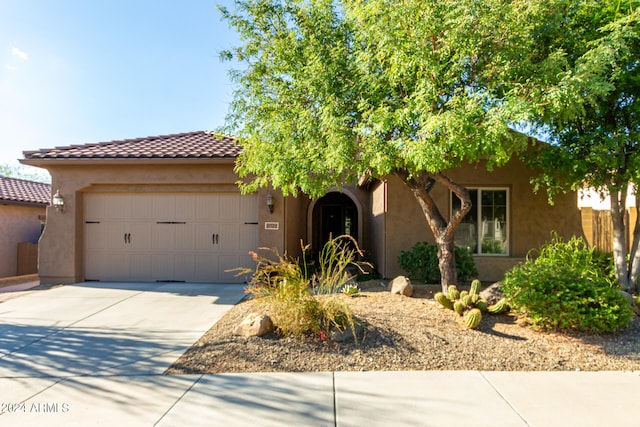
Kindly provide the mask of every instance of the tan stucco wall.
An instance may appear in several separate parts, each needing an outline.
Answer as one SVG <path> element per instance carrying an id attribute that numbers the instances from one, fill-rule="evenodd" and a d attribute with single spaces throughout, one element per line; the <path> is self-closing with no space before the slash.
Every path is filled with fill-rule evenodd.
<path id="1" fill-rule="evenodd" d="M 37 243 L 40 236 L 41 223 L 39 217 L 45 214 L 45 207 L 38 207 L 14 205 L 0 205 L 0 277 L 9 277 L 17 275 L 18 271 L 17 267 L 18 261 L 18 243 L 24 242 L 33 243 Z"/>
<path id="2" fill-rule="evenodd" d="M 522 260 L 531 249 L 539 246 L 551 237 L 552 230 L 567 238 L 576 235 L 582 236 L 581 217 L 577 205 L 577 193 L 571 193 L 557 197 L 553 206 L 548 204 L 546 193 L 535 194 L 529 181 L 531 173 L 519 159 L 513 159 L 506 165 L 488 172 L 483 164 L 470 165 L 445 172 L 451 179 L 468 187 L 504 187 L 509 189 L 509 233 L 510 239 L 509 256 L 475 256 L 480 279 L 491 281 L 501 279 L 504 272 L 516 263 Z M 388 200 L 384 223 L 386 240 L 384 262 L 380 269 L 385 278 L 407 273 L 398 266 L 397 259 L 400 251 L 409 249 L 418 241 L 428 241 L 434 244 L 434 238 L 415 199 L 407 187 L 395 175 L 384 179 Z M 450 214 L 448 189 L 437 185 L 431 192 L 443 215 L 448 218 Z"/>
<path id="3" fill-rule="evenodd" d="M 133 164 L 129 165 L 117 164 L 109 165 L 89 164 L 85 165 L 77 163 L 72 165 L 54 165 L 47 167 L 52 179 L 52 189 L 59 189 L 65 200 L 65 212 L 56 212 L 54 208 L 49 208 L 47 225 L 40 241 L 39 252 L 39 270 L 42 283 L 75 283 L 84 280 L 83 235 L 83 194 L 90 192 L 239 192 L 236 182 L 239 178 L 233 171 L 233 164 L 227 163 L 182 164 L 178 162 L 159 164 Z M 272 246 L 282 250 L 284 246 L 284 226 L 276 231 L 265 230 L 264 221 L 274 221 L 282 223 L 284 216 L 283 203 L 276 201 L 274 214 L 269 214 L 266 205 L 267 190 L 260 190 L 259 195 L 259 246 Z"/>

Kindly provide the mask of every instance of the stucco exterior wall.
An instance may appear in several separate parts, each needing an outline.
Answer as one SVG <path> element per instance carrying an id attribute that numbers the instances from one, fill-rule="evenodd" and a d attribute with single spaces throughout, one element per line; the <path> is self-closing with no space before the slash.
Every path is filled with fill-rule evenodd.
<path id="1" fill-rule="evenodd" d="M 49 207 L 47 224 L 40 241 L 39 252 L 39 272 L 42 283 L 74 283 L 84 280 L 83 231 L 83 195 L 92 192 L 239 192 L 236 182 L 239 178 L 233 171 L 233 163 L 215 163 L 191 164 L 175 161 L 170 163 L 152 164 L 94 164 L 52 165 L 47 168 L 52 178 L 52 189 L 59 189 L 65 201 L 65 212 L 56 212 L 54 208 Z M 259 195 L 259 238 L 260 246 L 275 247 L 282 251 L 284 244 L 284 227 L 274 230 L 265 230 L 264 221 L 284 222 L 284 204 L 276 202 L 274 214 L 269 214 L 266 205 L 267 190 L 260 190 Z"/>
<path id="2" fill-rule="evenodd" d="M 549 240 L 553 231 L 564 237 L 568 238 L 574 235 L 583 236 L 580 211 L 577 206 L 577 193 L 571 193 L 556 197 L 553 206 L 549 205 L 545 191 L 535 194 L 529 181 L 531 173 L 519 159 L 512 159 L 508 164 L 489 172 L 483 164 L 469 165 L 448 171 L 445 174 L 455 181 L 468 187 L 489 188 L 494 187 L 509 188 L 509 256 L 498 256 L 480 255 L 474 256 L 481 280 L 491 281 L 500 280 L 504 272 L 523 259 L 530 250 Z M 385 178 L 388 196 L 386 219 L 385 265 L 382 270 L 385 277 L 392 277 L 405 273 L 397 263 L 397 257 L 402 250 L 410 249 L 416 242 L 424 240 L 434 244 L 434 238 L 416 201 L 407 187 L 395 175 Z M 448 218 L 450 214 L 449 190 L 441 186 L 436 186 L 431 192 L 443 215 Z"/>
<path id="3" fill-rule="evenodd" d="M 0 277 L 9 277 L 18 275 L 18 243 L 24 242 L 33 243 L 37 243 L 40 237 L 41 223 L 39 216 L 43 216 L 46 211 L 44 207 L 23 206 L 19 205 L 7 204 L 9 205 L 0 205 Z"/>

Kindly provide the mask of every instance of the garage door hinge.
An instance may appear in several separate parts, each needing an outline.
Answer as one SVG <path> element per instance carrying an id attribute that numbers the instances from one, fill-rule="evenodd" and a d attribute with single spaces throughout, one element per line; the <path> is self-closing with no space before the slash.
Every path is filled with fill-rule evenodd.
<path id="1" fill-rule="evenodd" d="M 98 224 L 101 222 L 99 221 L 87 221 L 84 223 L 89 224 Z"/>

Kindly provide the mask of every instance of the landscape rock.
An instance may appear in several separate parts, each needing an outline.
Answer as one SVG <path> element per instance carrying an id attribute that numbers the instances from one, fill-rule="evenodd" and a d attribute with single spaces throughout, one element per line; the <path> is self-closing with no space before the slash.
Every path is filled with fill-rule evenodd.
<path id="1" fill-rule="evenodd" d="M 485 289 L 480 292 L 480 297 L 485 299 L 489 305 L 495 304 L 503 298 L 504 294 L 501 289 L 501 283 L 500 281 L 491 285 Z"/>
<path id="2" fill-rule="evenodd" d="M 258 336 L 262 336 L 274 330 L 274 325 L 270 317 L 267 315 L 255 313 L 250 313 L 236 328 L 234 332 L 236 335 L 240 335 L 245 337 Z"/>
<path id="3" fill-rule="evenodd" d="M 633 309 L 636 315 L 640 314 L 640 310 L 633 297 L 630 293 L 626 292 L 627 291 L 620 290 L 621 295 L 627 300 Z"/>
<path id="4" fill-rule="evenodd" d="M 389 286 L 389 291 L 393 294 L 398 294 L 408 296 L 412 296 L 413 292 L 413 286 L 408 278 L 404 276 L 398 276 L 392 280 Z"/>

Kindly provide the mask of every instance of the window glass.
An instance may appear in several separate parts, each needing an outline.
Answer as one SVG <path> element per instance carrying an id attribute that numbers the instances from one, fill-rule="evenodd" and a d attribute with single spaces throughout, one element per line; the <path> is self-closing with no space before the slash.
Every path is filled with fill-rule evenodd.
<path id="1" fill-rule="evenodd" d="M 478 245 L 477 210 L 475 207 L 478 196 L 478 190 L 470 189 L 469 191 L 473 205 L 471 211 L 466 215 L 458 226 L 455 233 L 454 242 L 456 246 L 467 248 L 472 253 L 478 253 Z M 461 200 L 452 192 L 452 216 L 454 216 L 461 210 Z"/>
<path id="2" fill-rule="evenodd" d="M 469 191 L 473 206 L 471 210 L 465 217 L 456 230 L 455 241 L 456 246 L 464 247 L 477 254 L 508 254 L 507 189 L 470 189 Z M 452 209 L 452 215 L 459 211 L 461 204 L 460 200 L 452 193 L 451 203 Z"/>

